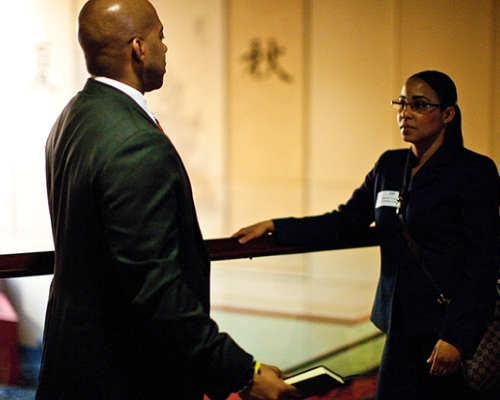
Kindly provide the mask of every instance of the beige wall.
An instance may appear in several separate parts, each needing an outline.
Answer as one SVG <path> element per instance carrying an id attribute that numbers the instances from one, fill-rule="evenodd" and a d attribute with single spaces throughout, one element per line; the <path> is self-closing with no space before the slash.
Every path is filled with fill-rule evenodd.
<path id="1" fill-rule="evenodd" d="M 76 90 L 74 74 L 75 68 L 76 41 L 74 25 L 75 4 L 68 0 L 21 0 L 3 2 L 0 18 L 0 35 L 6 39 L 0 70 L 2 78 L 2 95 L 0 101 L 0 252 L 7 253 L 41 251 L 52 248 L 52 239 L 46 199 L 44 149 L 47 134 L 59 112 Z M 20 342 L 36 345 L 41 336 L 51 276 L 44 276 L 0 281 L 0 290 L 6 293 L 15 307 L 20 319 Z"/>
<path id="2" fill-rule="evenodd" d="M 491 56 L 493 61 L 492 79 L 490 83 L 490 95 L 487 99 L 487 103 L 490 115 L 493 121 L 492 132 L 490 140 L 490 144 L 493 156 L 498 166 L 500 165 L 500 113 L 497 106 L 500 102 L 500 6 L 497 1 L 492 1 L 492 13 L 494 26 L 493 31 L 488 35 L 492 36 Z"/>
<path id="3" fill-rule="evenodd" d="M 228 113 L 229 125 L 228 146 L 230 190 L 229 218 L 232 226 L 244 216 L 258 215 L 264 209 L 273 214 L 280 213 L 295 214 L 303 210 L 303 187 L 305 174 L 304 121 L 304 94 L 306 23 L 304 0 L 289 0 L 285 2 L 262 0 L 229 0 L 229 36 L 228 40 L 229 82 L 229 104 Z M 275 58 L 276 66 L 274 70 L 271 60 L 266 59 L 273 50 L 272 41 L 278 46 L 280 55 Z M 261 58 L 254 64 L 255 70 L 251 74 L 252 60 L 249 56 L 252 51 L 252 43 L 258 43 L 253 56 Z M 287 198 L 286 202 L 276 200 Z"/>
<path id="4" fill-rule="evenodd" d="M 463 126 L 466 145 L 472 149 L 490 156 L 495 156 L 492 146 L 494 137 L 493 122 L 494 108 L 491 100 L 493 96 L 494 82 L 500 78 L 494 72 L 495 52 L 494 34 L 495 30 L 494 9 L 499 7 L 498 1 L 461 1 L 445 0 L 433 1 L 429 0 L 417 3 L 409 1 L 402 2 L 401 13 L 401 30 L 396 34 L 402 45 L 398 56 L 401 67 L 402 78 L 416 69 L 435 68 L 448 72 L 456 82 L 459 94 L 459 101 L 463 115 Z M 495 28 L 498 30 L 498 20 Z"/>

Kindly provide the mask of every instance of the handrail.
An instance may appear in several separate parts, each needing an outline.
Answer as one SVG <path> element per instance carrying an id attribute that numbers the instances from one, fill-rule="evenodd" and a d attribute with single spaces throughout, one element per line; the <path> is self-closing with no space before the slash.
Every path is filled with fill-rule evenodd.
<path id="1" fill-rule="evenodd" d="M 306 370 L 315 366 L 320 365 L 325 363 L 325 360 L 342 355 L 354 349 L 364 345 L 369 344 L 386 335 L 381 331 L 377 331 L 367 336 L 350 343 L 346 344 L 314 357 L 307 360 L 299 364 L 289 367 L 284 371 L 287 375 L 291 375 L 297 372 Z"/>
<path id="2" fill-rule="evenodd" d="M 378 244 L 375 233 L 375 228 L 370 228 L 366 235 L 362 235 L 355 239 L 342 240 L 330 245 L 294 246 L 278 246 L 274 236 L 270 235 L 251 241 L 244 245 L 240 244 L 236 238 L 211 239 L 205 240 L 205 244 L 210 257 L 211 261 L 217 261 L 235 259 L 251 258 L 267 256 L 293 254 L 331 250 L 335 250 L 375 246 Z M 0 279 L 6 278 L 44 275 L 53 274 L 54 258 L 54 251 L 38 252 L 0 255 Z"/>

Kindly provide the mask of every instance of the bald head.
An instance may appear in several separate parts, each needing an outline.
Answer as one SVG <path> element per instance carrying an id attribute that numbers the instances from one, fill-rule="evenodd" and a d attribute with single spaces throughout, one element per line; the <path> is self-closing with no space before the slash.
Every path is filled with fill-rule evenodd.
<path id="1" fill-rule="evenodd" d="M 82 9 L 79 16 L 79 26 L 78 35 L 80 44 L 84 52 L 88 71 L 94 75 L 105 76 L 115 79 L 121 80 L 122 76 L 128 72 L 123 69 L 129 68 L 134 55 L 131 49 L 131 44 L 134 38 L 146 38 L 160 22 L 154 7 L 146 0 L 89 0 Z"/>

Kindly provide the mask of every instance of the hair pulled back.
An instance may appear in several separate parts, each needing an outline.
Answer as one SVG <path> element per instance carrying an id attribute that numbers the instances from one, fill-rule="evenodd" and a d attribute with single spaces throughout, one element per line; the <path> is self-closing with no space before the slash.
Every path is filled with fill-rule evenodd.
<path id="1" fill-rule="evenodd" d="M 452 141 L 462 146 L 463 146 L 463 140 L 460 108 L 457 104 L 457 90 L 454 82 L 449 76 L 441 72 L 432 70 L 427 70 L 415 74 L 410 77 L 410 79 L 419 79 L 427 83 L 437 94 L 442 110 L 452 106 L 455 108 L 455 113 L 454 117 L 446 127 L 445 138 L 446 141 Z"/>

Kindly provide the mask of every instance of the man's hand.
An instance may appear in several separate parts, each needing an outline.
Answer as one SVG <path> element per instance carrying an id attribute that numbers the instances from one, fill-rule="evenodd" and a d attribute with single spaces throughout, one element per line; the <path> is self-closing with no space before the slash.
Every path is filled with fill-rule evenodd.
<path id="1" fill-rule="evenodd" d="M 262 364 L 261 363 L 260 372 L 255 375 L 253 380 L 248 387 L 239 394 L 242 400 L 278 400 L 299 399 L 300 397 L 298 390 L 293 386 L 289 385 L 284 382 L 284 376 L 278 367 Z"/>
<path id="2" fill-rule="evenodd" d="M 241 229 L 230 237 L 235 238 L 239 238 L 239 243 L 244 244 L 251 240 L 258 238 L 266 234 L 274 231 L 274 224 L 272 220 L 266 220 L 247 227 Z"/>
<path id="3" fill-rule="evenodd" d="M 431 365 L 430 374 L 437 376 L 446 376 L 455 373 L 459 367 L 461 362 L 461 350 L 453 345 L 442 340 L 438 340 L 429 359 L 426 362 Z"/>

